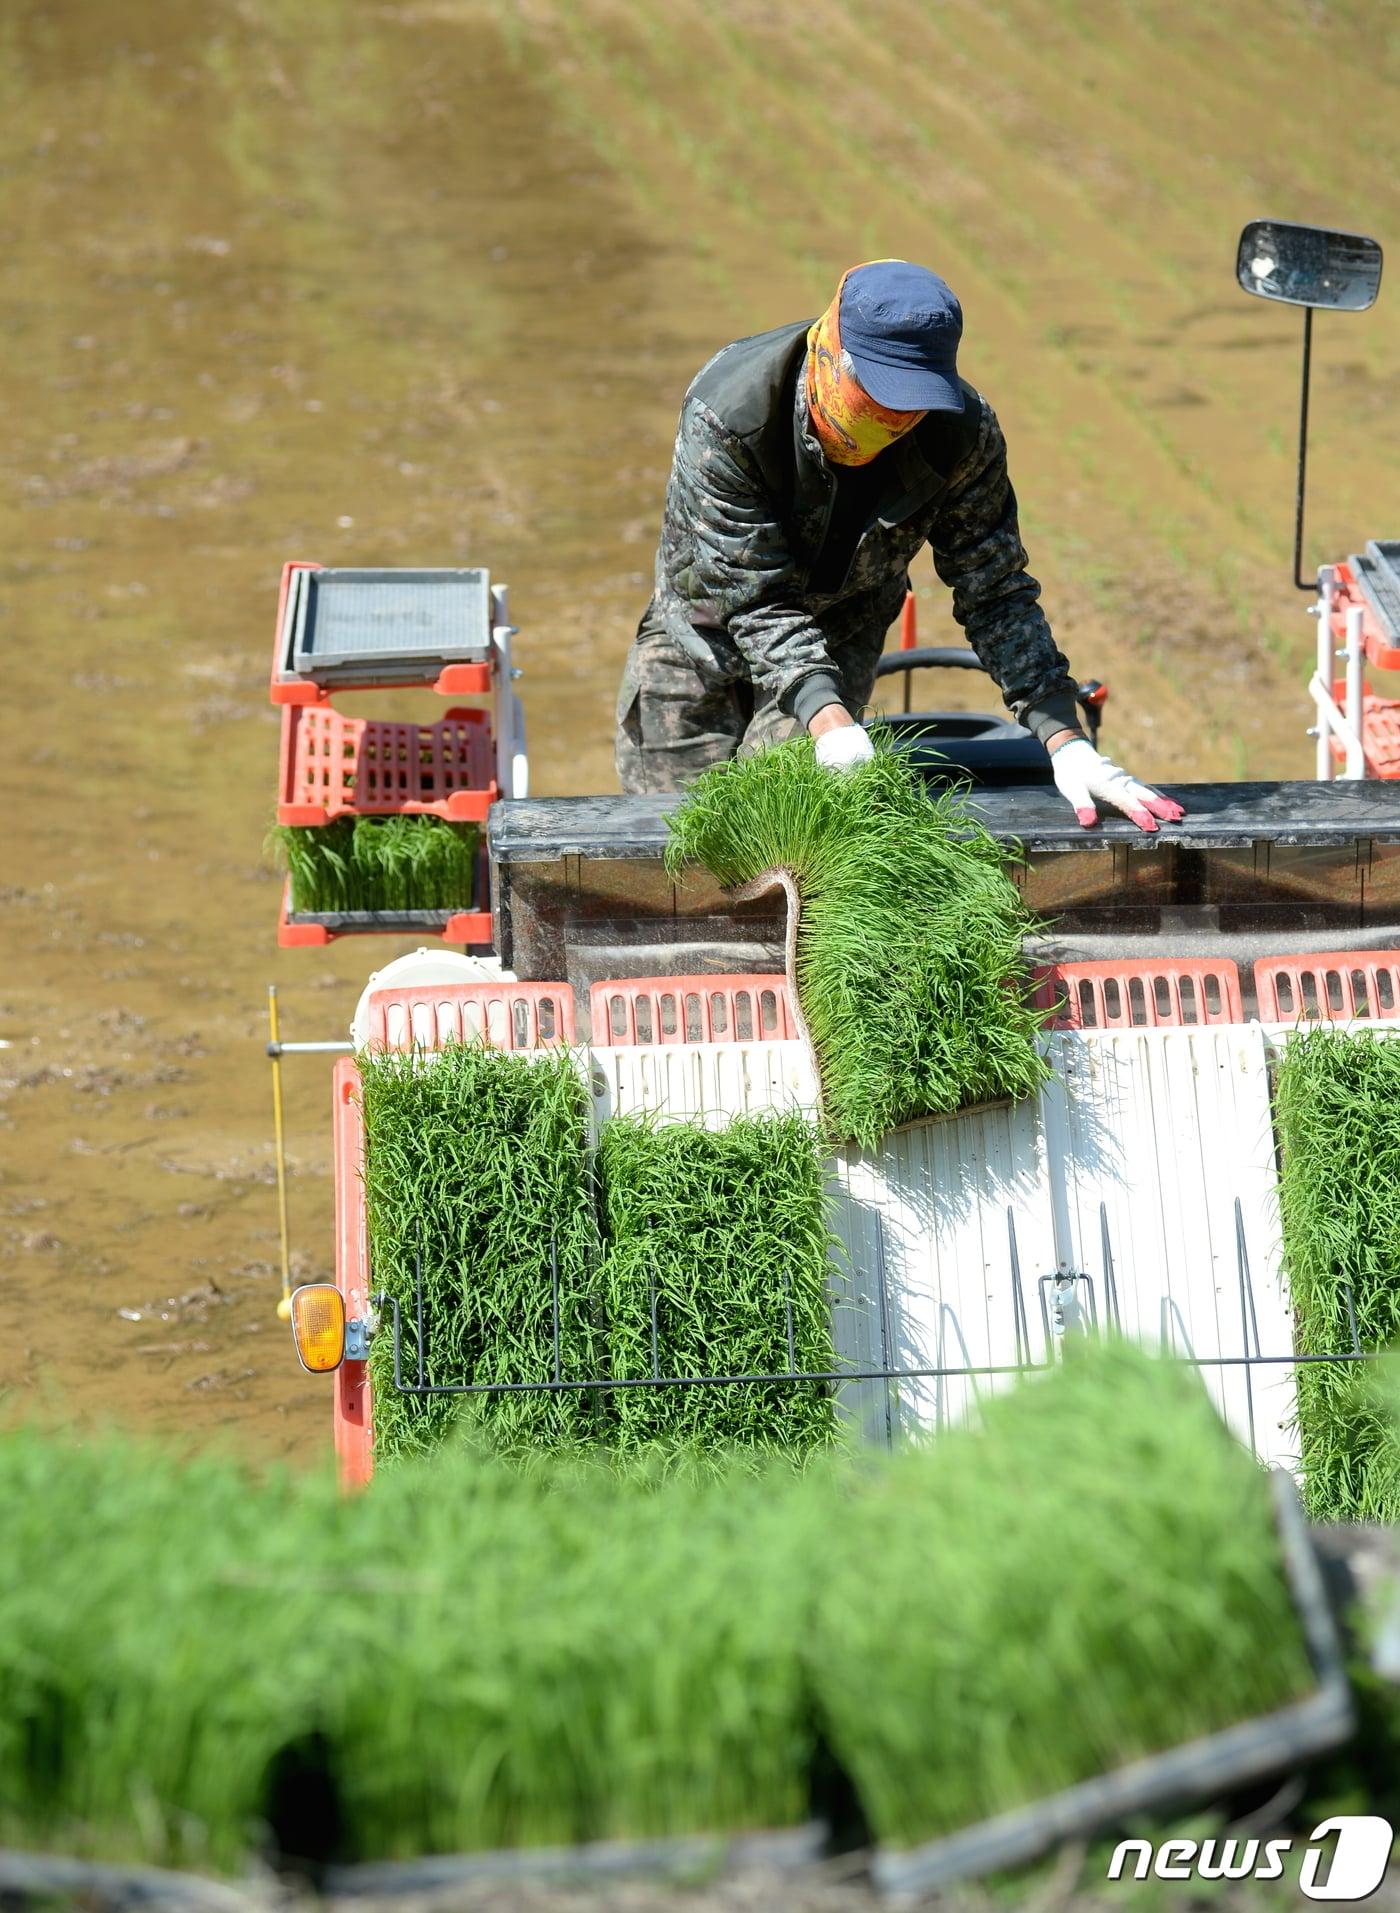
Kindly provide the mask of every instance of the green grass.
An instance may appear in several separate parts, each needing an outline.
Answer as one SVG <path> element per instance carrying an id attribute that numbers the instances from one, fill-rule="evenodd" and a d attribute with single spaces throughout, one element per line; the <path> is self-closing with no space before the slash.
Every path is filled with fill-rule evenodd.
<path id="1" fill-rule="evenodd" d="M 342 1500 L 326 1476 L 256 1478 L 244 1468 L 118 1437 L 83 1446 L 18 1428 L 0 1434 L 0 1843 L 233 1870 L 243 1865 L 280 1751 L 319 1735 L 341 1805 L 344 1859 L 793 1824 L 804 1819 L 818 1726 L 828 1734 L 881 1841 L 912 1842 L 1284 1700 L 1309 1680 L 1279 1566 L 1265 1481 L 1181 1371 L 1127 1350 L 1030 1381 L 989 1407 L 986 1427 L 889 1460 L 820 1457 L 805 1472 L 744 1458 L 696 1478 L 659 1475 L 650 1459 L 626 1466 L 536 1456 L 519 1468 L 463 1443 L 384 1475 L 366 1495 Z"/>
<path id="2" fill-rule="evenodd" d="M 803 737 L 718 766 L 701 776 L 672 820 L 666 863 L 674 876 L 690 861 L 704 864 L 725 886 L 736 887 L 773 868 L 792 871 L 803 903 L 795 958 L 798 996 L 820 1065 L 824 1119 L 833 1135 L 873 1149 L 890 1128 L 914 1118 L 1032 1091 L 1048 1074 L 1034 1041 L 1040 1018 L 1024 1001 L 1021 939 L 1033 926 L 1006 871 L 1005 850 L 970 817 L 958 792 L 932 793 L 878 731 L 876 759 L 848 776 L 819 769 L 811 740 Z"/>
<path id="3" fill-rule="evenodd" d="M 662 1375 L 776 1373 L 790 1367 L 787 1331 L 790 1302 L 796 1368 L 828 1373 L 835 1365 L 830 1313 L 823 1163 L 811 1123 L 795 1115 L 736 1119 L 717 1131 L 691 1122 L 660 1124 L 642 1117 L 605 1123 L 599 1141 L 598 1172 L 605 1239 L 602 1280 L 610 1375 L 633 1378 L 653 1373 L 652 1296 L 656 1298 L 656 1351 Z M 828 1384 L 614 1390 L 608 1397 L 609 1439 L 622 1449 L 668 1440 L 707 1447 L 729 1443 L 801 1452 L 833 1440 L 837 1423 Z"/>
<path id="4" fill-rule="evenodd" d="M 275 826 L 268 840 L 280 866 L 290 873 L 293 912 L 391 911 L 469 909 L 475 893 L 479 833 L 475 825 L 450 823 L 427 814 L 390 817 L 344 817 L 320 827 Z"/>
<path id="5" fill-rule="evenodd" d="M 1123 1345 L 1028 1382 L 987 1406 L 982 1432 L 944 1438 L 931 1452 L 900 1457 L 847 1503 L 810 1640 L 815 1683 L 836 1753 L 852 1774 L 876 1837 L 894 1846 L 910 1846 L 1043 1796 L 1127 1761 L 1279 1705 L 1307 1690 L 1311 1673 L 1283 1579 L 1267 1479 L 1218 1421 L 1195 1377 Z"/>
<path id="6" fill-rule="evenodd" d="M 559 1274 L 562 1371 L 572 1377 L 596 1373 L 603 1354 L 591 1320 L 595 1227 L 587 1192 L 586 1093 L 578 1069 L 567 1052 L 526 1057 L 469 1043 L 449 1045 L 426 1061 L 418 1051 L 360 1054 L 365 1142 L 365 1189 L 373 1286 L 401 1302 L 404 1378 L 416 1379 L 415 1265 L 422 1252 L 427 1380 L 433 1383 L 545 1382 L 553 1377 L 552 1254 Z M 414 1398 L 394 1388 L 392 1325 L 387 1308 L 370 1352 L 376 1454 L 385 1461 L 435 1444 L 457 1422 L 482 1421 L 502 1445 L 567 1443 L 589 1433 L 595 1401 L 580 1393 Z"/>
<path id="7" fill-rule="evenodd" d="M 1352 1293 L 1359 1341 L 1365 1350 L 1389 1349 L 1400 1337 L 1400 1098 L 1400 1047 L 1386 1038 L 1322 1027 L 1291 1035 L 1277 1075 L 1276 1118 L 1281 1147 L 1280 1197 L 1284 1262 L 1294 1309 L 1298 1352 L 1321 1355 L 1351 1348 L 1344 1284 Z M 1377 1411 L 1371 1380 L 1354 1364 L 1306 1364 L 1297 1369 L 1298 1430 L 1307 1504 L 1313 1519 L 1400 1521 L 1400 1482 L 1389 1418 Z"/>

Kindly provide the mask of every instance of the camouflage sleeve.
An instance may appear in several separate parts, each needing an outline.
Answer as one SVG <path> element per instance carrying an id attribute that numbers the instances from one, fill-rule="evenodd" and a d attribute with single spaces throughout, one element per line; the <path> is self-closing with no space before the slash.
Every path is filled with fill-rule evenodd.
<path id="1" fill-rule="evenodd" d="M 1082 728 L 1066 657 L 1058 650 L 1041 604 L 1039 582 L 1026 571 L 1027 555 L 1020 539 L 1016 499 L 1008 475 L 1005 440 L 992 408 L 982 399 L 983 418 L 976 446 L 952 479 L 929 539 L 937 575 L 953 592 L 953 613 L 1017 719 L 1043 740 L 1060 728 Z"/>
<path id="2" fill-rule="evenodd" d="M 686 407 L 677 452 L 677 470 L 684 482 L 683 508 L 694 547 L 686 593 L 703 614 L 721 623 L 749 668 L 756 686 L 790 715 L 817 709 L 823 703 L 840 701 L 841 688 L 821 625 L 801 603 L 801 576 L 773 502 L 759 474 L 749 466 L 742 442 L 731 439 L 704 406 L 693 402 Z"/>

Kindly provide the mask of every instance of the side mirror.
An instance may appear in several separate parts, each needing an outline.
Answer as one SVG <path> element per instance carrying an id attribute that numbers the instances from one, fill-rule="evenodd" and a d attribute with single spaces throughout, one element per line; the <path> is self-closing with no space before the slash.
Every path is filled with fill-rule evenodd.
<path id="1" fill-rule="evenodd" d="M 1358 312 L 1368 309 L 1378 296 L 1382 267 L 1382 248 L 1373 237 L 1258 219 L 1247 224 L 1240 236 L 1236 265 L 1237 282 L 1244 291 L 1270 300 L 1313 308 Z"/>
<path id="2" fill-rule="evenodd" d="M 1379 292 L 1383 253 L 1378 241 L 1367 236 L 1259 219 L 1246 225 L 1240 236 L 1236 261 L 1236 282 L 1248 294 L 1304 308 L 1301 391 L 1294 544 L 1294 584 L 1307 592 L 1315 585 L 1302 571 L 1304 509 L 1313 312 L 1318 309 L 1357 313 L 1371 307 Z"/>

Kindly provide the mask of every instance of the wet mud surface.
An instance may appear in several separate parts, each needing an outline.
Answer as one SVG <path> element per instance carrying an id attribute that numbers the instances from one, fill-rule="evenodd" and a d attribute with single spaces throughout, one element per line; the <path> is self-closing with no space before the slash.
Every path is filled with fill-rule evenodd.
<path id="1" fill-rule="evenodd" d="M 340 1037 L 366 975 L 410 941 L 276 950 L 277 883 L 262 850 L 272 817 L 277 729 L 265 682 L 282 561 L 483 564 L 512 587 L 537 792 L 609 790 L 615 680 L 647 586 L 677 403 L 695 367 L 728 338 L 819 308 L 846 264 L 880 254 L 923 258 L 948 273 L 969 315 L 965 365 L 1004 418 L 1035 571 L 1073 667 L 1112 685 L 1105 744 L 1145 776 L 1307 775 L 1304 690 L 1314 640 L 1286 578 L 1298 326 L 1233 289 L 1233 235 L 1260 211 L 1391 233 L 1400 214 L 1400 60 L 1364 6 L 1142 6 L 1115 18 L 1072 4 L 897 4 L 616 0 L 413 0 L 347 9 L 328 0 L 10 0 L 0 17 L 0 599 L 7 667 L 0 707 L 7 826 L 0 855 L 0 1277 L 7 1311 L 6 1412 L 137 1424 L 271 1458 L 322 1459 L 329 1441 L 327 1388 L 300 1374 L 274 1307 L 280 1289 L 264 991 L 278 981 L 287 1038 Z M 1317 327 L 1314 559 L 1399 531 L 1400 299 Z M 330 1272 L 329 1066 L 315 1057 L 286 1064 L 295 1275 Z M 1364 147 L 1337 140 L 1317 112 L 1313 76 L 1324 53 L 1335 69 L 1366 68 L 1372 106 Z M 926 561 L 917 572 L 924 642 L 955 635 Z M 929 681 L 917 702 L 997 702 Z"/>

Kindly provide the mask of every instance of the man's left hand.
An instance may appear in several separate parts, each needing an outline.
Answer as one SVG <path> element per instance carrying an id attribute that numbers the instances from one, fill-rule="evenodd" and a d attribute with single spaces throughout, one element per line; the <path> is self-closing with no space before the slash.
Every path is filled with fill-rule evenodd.
<path id="1" fill-rule="evenodd" d="M 1159 821 L 1177 822 L 1185 813 L 1181 804 L 1140 783 L 1098 751 L 1083 737 L 1074 737 L 1050 749 L 1052 774 L 1057 787 L 1074 809 L 1081 825 L 1088 827 L 1098 822 L 1097 801 L 1119 809 L 1144 831 L 1155 832 Z"/>

